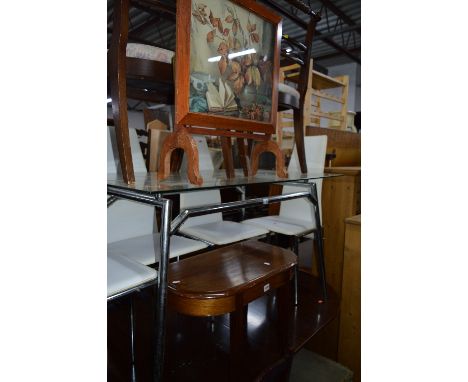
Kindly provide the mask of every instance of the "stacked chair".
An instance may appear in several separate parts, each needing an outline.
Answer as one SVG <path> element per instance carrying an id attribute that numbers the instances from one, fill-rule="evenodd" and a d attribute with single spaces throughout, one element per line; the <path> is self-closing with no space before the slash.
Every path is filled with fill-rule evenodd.
<path id="1" fill-rule="evenodd" d="M 235 222 L 223 220 L 222 213 L 215 213 L 187 219 L 180 229 L 180 233 L 188 237 L 204 240 L 205 242 L 216 245 L 223 245 L 240 241 L 259 236 L 266 235 L 269 231 L 260 227 L 249 226 Z M 221 201 L 221 195 L 219 189 L 214 190 L 200 191 L 180 193 L 180 209 L 202 205 L 220 203 Z M 198 149 L 200 161 L 200 171 L 214 171 L 205 136 L 194 136 Z M 184 157 L 184 161 L 182 167 L 186 166 Z"/>
<path id="2" fill-rule="evenodd" d="M 315 238 L 314 231 L 321 228 L 316 224 L 313 206 L 309 201 L 302 199 L 295 199 L 281 203 L 279 216 L 268 216 L 245 220 L 243 224 L 268 230 L 270 232 L 290 236 L 293 240 L 293 250 L 298 256 L 298 248 L 300 237 Z M 305 143 L 307 166 L 309 172 L 315 172 L 319 173 L 323 172 L 325 160 L 327 143 L 327 136 L 311 136 L 305 138 Z M 296 147 L 294 147 L 292 157 L 288 168 L 288 172 L 299 171 L 299 166 Z M 293 186 L 284 186 L 282 192 L 284 194 L 301 191 L 306 191 L 310 188 L 304 188 Z M 321 214 L 321 197 L 322 179 L 318 179 L 313 181 L 316 185 L 319 204 L 319 209 Z M 297 304 L 297 276 L 296 281 L 295 301 Z"/>

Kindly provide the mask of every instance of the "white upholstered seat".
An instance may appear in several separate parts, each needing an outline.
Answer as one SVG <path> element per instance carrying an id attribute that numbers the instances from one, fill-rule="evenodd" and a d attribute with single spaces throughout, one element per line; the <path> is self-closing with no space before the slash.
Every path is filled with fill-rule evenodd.
<path id="1" fill-rule="evenodd" d="M 293 219 L 282 216 L 267 216 L 259 218 L 251 219 L 244 222 L 250 225 L 264 228 L 269 230 L 269 231 L 291 236 L 300 236 L 304 233 L 311 230 L 311 229 L 315 229 L 315 225 L 310 222 L 310 221 L 298 219 Z M 297 188 L 296 190 L 290 190 L 293 192 L 297 192 Z"/>
<path id="2" fill-rule="evenodd" d="M 118 293 L 131 289 L 148 282 L 156 279 L 156 270 L 131 260 L 123 256 L 113 254 L 107 255 L 107 297 L 110 297 Z"/>
<path id="3" fill-rule="evenodd" d="M 160 256 L 160 237 L 159 233 L 154 233 L 130 238 L 110 243 L 108 243 L 108 253 L 125 255 L 124 256 L 139 263 L 146 265 L 154 264 L 156 259 L 155 255 L 159 260 Z M 171 237 L 169 255 L 170 258 L 177 257 L 204 249 L 208 246 L 201 241 L 193 240 L 175 235 Z"/>
<path id="4" fill-rule="evenodd" d="M 267 230 L 263 228 L 251 227 L 235 222 L 221 220 L 220 221 L 197 225 L 189 227 L 184 227 L 180 230 L 185 234 L 205 240 L 217 245 L 223 245 L 239 241 L 245 240 L 250 238 L 267 234 Z"/>
<path id="5" fill-rule="evenodd" d="M 300 96 L 300 94 L 298 90 L 291 86 L 287 85 L 283 83 L 278 83 L 278 91 L 281 92 L 290 94 L 295 97 L 299 100 Z"/>
<path id="6" fill-rule="evenodd" d="M 107 209 L 107 231 L 108 253 L 121 255 L 144 265 L 154 264 L 158 260 L 160 255 L 159 234 L 154 232 L 154 207 L 140 203 L 124 200 L 118 200 Z M 207 247 L 206 243 L 173 235 L 171 235 L 169 256 L 170 258 L 179 256 L 200 250 Z M 130 134 L 132 153 L 135 170 L 135 174 L 142 173 L 146 173 L 146 169 L 136 133 L 133 129 L 130 129 Z M 117 170 L 114 152 L 112 149 L 112 141 L 113 127 L 108 128 L 108 173 L 116 175 Z"/>
<path id="7" fill-rule="evenodd" d="M 163 62 L 171 64 L 174 52 L 169 50 L 144 44 L 136 43 L 127 43 L 126 50 L 126 56 L 131 57 L 145 59 L 155 61 Z"/>
<path id="8" fill-rule="evenodd" d="M 301 236 L 306 232 L 317 228 L 315 219 L 313 205 L 307 200 L 303 198 L 299 199 L 295 199 L 281 203 L 280 212 L 279 216 L 269 216 L 246 220 L 241 223 L 267 229 L 272 232 L 293 236 Z M 323 171 L 325 159 L 327 142 L 327 136 L 309 136 L 305 138 L 305 148 L 307 167 L 309 171 Z M 290 171 L 294 171 L 299 170 L 296 146 L 293 153 L 288 169 Z M 284 194 L 302 191 L 308 191 L 309 187 L 284 186 L 282 193 Z M 321 215 L 321 197 L 322 179 L 316 179 L 317 192 L 319 201 L 319 209 Z M 305 236 L 314 239 L 314 233 Z"/>
<path id="9" fill-rule="evenodd" d="M 223 245 L 267 234 L 268 230 L 262 228 L 244 225 L 240 223 L 228 221 L 224 221 L 221 213 L 216 213 L 190 218 L 180 227 L 180 233 L 202 239 L 217 245 Z M 221 196 L 219 190 L 209 190 L 205 191 L 188 192 L 180 194 L 180 209 L 217 203 L 221 203 Z M 205 136 L 193 136 L 197 144 L 200 158 L 199 165 L 200 171 L 213 171 L 213 166 L 211 158 L 209 154 Z"/>

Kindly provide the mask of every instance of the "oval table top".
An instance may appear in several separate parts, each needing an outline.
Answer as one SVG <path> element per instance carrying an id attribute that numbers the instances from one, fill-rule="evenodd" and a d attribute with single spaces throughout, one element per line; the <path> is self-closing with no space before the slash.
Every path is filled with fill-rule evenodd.
<path id="1" fill-rule="evenodd" d="M 223 247 L 170 264 L 168 271 L 168 288 L 171 293 L 190 298 L 204 298 L 209 299 L 226 297 L 236 294 L 239 290 L 249 288 L 293 267 L 297 261 L 297 257 L 292 251 L 254 240 L 251 240 Z"/>

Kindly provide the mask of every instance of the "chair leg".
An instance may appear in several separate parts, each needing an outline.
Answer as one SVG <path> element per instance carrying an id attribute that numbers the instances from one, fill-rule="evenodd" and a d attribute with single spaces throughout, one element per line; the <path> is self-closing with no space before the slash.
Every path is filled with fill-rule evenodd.
<path id="1" fill-rule="evenodd" d="M 295 141 L 297 149 L 298 157 L 301 170 L 302 173 L 307 173 L 307 168 L 305 152 L 304 135 L 304 124 L 302 110 L 298 109 L 293 109 L 294 123 L 294 131 Z"/>
<path id="2" fill-rule="evenodd" d="M 225 170 L 227 178 L 234 178 L 235 176 L 234 165 L 233 161 L 232 144 L 231 137 L 223 136 L 221 136 L 221 141 L 223 157 Z"/>
<path id="3" fill-rule="evenodd" d="M 126 60 L 125 49 L 128 38 L 128 1 L 121 0 L 115 2 L 114 13 L 114 31 L 112 35 L 110 51 L 111 60 L 109 69 L 113 117 L 114 120 L 119 157 L 122 174 L 124 181 L 129 184 L 135 181 L 128 125 L 128 118 L 126 88 Z"/>
<path id="4" fill-rule="evenodd" d="M 323 300 L 326 301 L 328 297 L 328 295 L 326 281 L 325 264 L 323 246 L 323 238 L 322 229 L 323 228 L 319 227 L 316 234 L 317 236 L 317 245 L 318 249 L 317 256 L 318 271 L 323 295 Z"/>
<path id="5" fill-rule="evenodd" d="M 293 242 L 292 246 L 292 250 L 296 255 L 298 259 L 298 263 L 297 264 L 294 268 L 294 305 L 298 306 L 298 270 L 299 264 L 298 266 L 299 260 L 299 237 L 295 236 L 292 237 Z"/>
<path id="6" fill-rule="evenodd" d="M 316 236 L 318 250 L 317 257 L 318 270 L 323 296 L 323 300 L 326 301 L 328 297 L 326 281 L 325 262 L 324 258 L 323 241 L 323 235 L 320 217 L 316 184 L 312 183 L 310 200 L 314 207 L 315 220 L 317 225 Z"/>
<path id="7" fill-rule="evenodd" d="M 245 177 L 249 176 L 250 165 L 249 164 L 249 159 L 247 153 L 247 149 L 245 143 L 245 139 L 243 138 L 237 138 L 237 142 L 239 158 L 241 164 L 243 169 L 244 175 Z"/>
<path id="8" fill-rule="evenodd" d="M 132 382 L 136 382 L 136 378 L 135 359 L 135 337 L 134 339 L 135 333 L 134 311 L 134 307 L 133 296 L 131 296 L 130 299 L 130 320 L 131 352 L 131 380 Z"/>

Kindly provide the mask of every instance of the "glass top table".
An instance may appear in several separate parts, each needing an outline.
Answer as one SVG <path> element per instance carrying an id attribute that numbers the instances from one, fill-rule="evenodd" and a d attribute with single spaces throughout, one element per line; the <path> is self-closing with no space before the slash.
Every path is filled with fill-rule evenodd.
<path id="1" fill-rule="evenodd" d="M 132 184 L 128 184 L 123 181 L 122 177 L 118 175 L 108 174 L 107 182 L 108 186 L 147 193 L 151 195 L 162 194 L 171 194 L 175 193 L 232 187 L 243 186 L 255 184 L 297 182 L 306 182 L 309 180 L 340 176 L 340 174 L 317 172 L 312 171 L 305 174 L 298 172 L 289 171 L 288 178 L 279 178 L 274 170 L 259 170 L 255 176 L 245 177 L 241 168 L 235 171 L 235 178 L 227 178 L 224 170 L 206 171 L 199 171 L 203 179 L 203 184 L 199 186 L 190 183 L 185 172 L 171 174 L 166 180 L 157 180 L 157 173 L 135 173 L 135 182 Z"/>
<path id="2" fill-rule="evenodd" d="M 274 170 L 259 170 L 255 176 L 245 177 L 241 169 L 235 171 L 235 177 L 227 178 L 224 170 L 199 172 L 203 179 L 203 184 L 199 186 L 190 183 L 185 171 L 171 174 L 167 179 L 159 181 L 156 173 L 135 173 L 135 183 L 127 184 L 121 176 L 108 174 L 107 185 L 107 193 L 114 196 L 108 199 L 108 208 L 119 197 L 161 207 L 160 248 L 160 257 L 158 258 L 155 250 L 155 262 L 159 261 L 156 298 L 157 313 L 155 315 L 155 358 L 154 362 L 156 375 L 163 375 L 166 320 L 167 279 L 169 260 L 169 252 L 170 238 L 191 213 L 195 216 L 241 208 L 248 206 L 262 205 L 280 201 L 306 197 L 315 205 L 314 212 L 316 220 L 320 226 L 320 218 L 316 186 L 310 184 L 310 191 L 305 191 L 289 194 L 224 203 L 220 203 L 183 210 L 171 223 L 171 209 L 172 201 L 163 197 L 166 195 L 186 192 L 261 184 L 284 183 L 314 183 L 313 180 L 339 176 L 340 174 L 317 172 L 310 172 L 306 174 L 290 171 L 287 178 L 279 178 Z M 325 301 L 326 299 L 326 285 L 324 271 L 319 272 Z M 317 230 L 317 240 L 319 244 L 319 253 L 322 254 L 322 239 L 321 230 Z M 323 264 L 323 255 L 320 255 L 319 263 Z"/>

